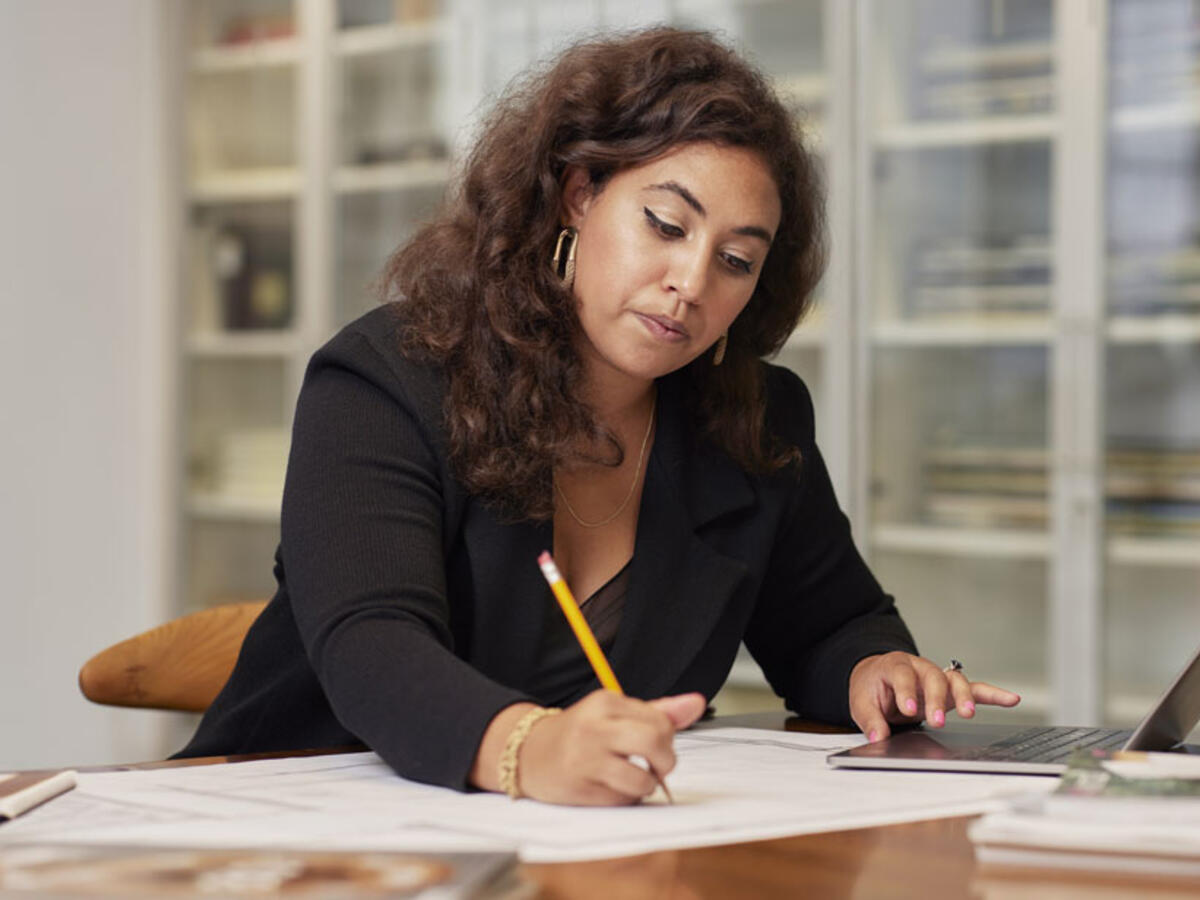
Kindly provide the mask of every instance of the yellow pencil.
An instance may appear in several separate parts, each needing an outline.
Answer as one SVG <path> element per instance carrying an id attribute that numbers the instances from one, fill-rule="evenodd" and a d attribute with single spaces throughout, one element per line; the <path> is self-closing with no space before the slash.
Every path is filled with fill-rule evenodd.
<path id="1" fill-rule="evenodd" d="M 549 551 L 543 551 L 538 560 L 541 569 L 588 660 L 604 688 L 614 693 L 624 696 L 624 692 L 568 586 L 557 567 Z M 663 779 L 651 766 L 649 770 L 662 789 L 669 803 L 673 803 L 673 799 Z"/>

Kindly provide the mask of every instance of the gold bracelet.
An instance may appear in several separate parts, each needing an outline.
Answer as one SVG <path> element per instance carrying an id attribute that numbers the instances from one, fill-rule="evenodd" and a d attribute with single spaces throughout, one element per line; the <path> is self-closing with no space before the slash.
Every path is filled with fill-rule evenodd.
<path id="1" fill-rule="evenodd" d="M 525 713 L 518 721 L 508 737 L 498 765 L 500 789 L 514 800 L 522 796 L 518 776 L 519 763 L 518 759 L 519 751 L 534 725 L 543 718 L 561 713 L 561 709 L 552 707 L 546 708 L 539 707 Z"/>

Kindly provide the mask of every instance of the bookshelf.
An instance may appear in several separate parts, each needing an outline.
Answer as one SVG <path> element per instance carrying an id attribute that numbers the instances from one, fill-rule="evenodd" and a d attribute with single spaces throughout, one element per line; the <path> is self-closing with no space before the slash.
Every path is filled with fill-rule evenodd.
<path id="1" fill-rule="evenodd" d="M 863 381 L 856 390 L 859 432 L 869 436 L 870 453 L 859 468 L 857 521 L 883 583 L 911 585 L 899 598 L 928 655 L 988 660 L 988 679 L 1020 686 L 1056 719 L 1129 724 L 1194 648 L 1200 524 L 1200 432 L 1184 410 L 1200 406 L 1200 302 L 1193 298 L 1196 245 L 1194 154 L 1200 128 L 1190 35 L 1196 26 L 1190 4 L 1048 2 L 877 0 L 860 5 L 861 113 L 866 146 L 859 151 L 858 315 Z M 1016 651 L 997 658 L 991 647 L 1026 645 L 1034 633 L 1043 642 L 1037 658 Z M 948 615 L 963 627 L 944 628 Z"/>
<path id="2" fill-rule="evenodd" d="M 1200 301 L 1197 289 L 1200 247 L 1194 204 L 1198 188 L 1193 152 L 1200 134 L 1195 75 L 1195 11 L 1184 3 L 1137 4 L 1115 0 L 1108 5 L 1106 104 L 1104 128 L 1108 153 L 1106 247 L 1108 258 L 1101 270 L 1107 290 L 1101 309 L 1106 371 L 1104 440 L 1107 454 L 1138 465 L 1147 484 L 1138 496 L 1106 490 L 1103 613 L 1105 623 L 1103 652 L 1114 688 L 1109 717 L 1129 721 L 1139 702 L 1161 690 L 1162 670 L 1186 657 L 1200 626 L 1200 605 L 1196 601 L 1200 568 L 1200 429 L 1188 409 L 1200 408 Z M 1105 478 L 1121 473 L 1110 465 Z"/>
<path id="3" fill-rule="evenodd" d="M 1027 716 L 1123 723 L 1183 659 L 1200 628 L 1200 515 L 1192 457 L 1200 448 L 1200 182 L 1192 171 L 1200 137 L 1200 95 L 1189 72 L 1199 51 L 1177 37 L 1197 30 L 1189 4 L 1038 0 L 556 0 L 189 0 L 178 68 L 184 91 L 185 218 L 179 347 L 184 457 L 180 462 L 181 567 L 176 612 L 271 593 L 279 498 L 292 407 L 308 357 L 333 331 L 373 305 L 372 282 L 388 254 L 437 208 L 479 113 L 513 75 L 578 34 L 663 21 L 716 29 L 759 63 L 794 105 L 826 171 L 832 257 L 813 312 L 776 360 L 797 370 L 814 392 L 823 453 L 860 545 L 932 658 L 964 658 L 975 675 L 1023 689 Z M 743 701 L 765 690 L 753 663 L 742 658 L 730 679 Z M 1142 453 L 1137 472 L 1121 474 L 1120 453 Z"/>

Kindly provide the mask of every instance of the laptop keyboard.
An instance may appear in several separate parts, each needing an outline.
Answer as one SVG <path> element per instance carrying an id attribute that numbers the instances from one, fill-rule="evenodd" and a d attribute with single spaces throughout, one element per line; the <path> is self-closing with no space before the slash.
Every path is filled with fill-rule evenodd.
<path id="1" fill-rule="evenodd" d="M 972 758 L 982 758 L 990 760 L 1055 763 L 1065 762 L 1076 749 L 1091 748 L 1115 749 L 1120 747 L 1130 735 L 1128 731 L 1084 727 L 1068 728 L 1050 726 L 1025 730 L 1009 738 L 979 748 L 968 755 Z"/>

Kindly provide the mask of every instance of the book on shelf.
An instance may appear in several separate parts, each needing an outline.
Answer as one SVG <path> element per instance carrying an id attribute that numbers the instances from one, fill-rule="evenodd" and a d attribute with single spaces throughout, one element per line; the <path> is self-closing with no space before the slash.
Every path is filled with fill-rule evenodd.
<path id="1" fill-rule="evenodd" d="M 105 895 L 132 897 L 203 896 L 238 897 L 295 895 L 317 897 L 384 896 L 424 900 L 449 900 L 496 895 L 518 884 L 515 874 L 516 853 L 503 851 L 398 853 L 394 852 L 247 849 L 216 849 L 81 845 L 13 844 L 0 849 L 0 891 L 49 893 L 56 897 Z"/>
<path id="2" fill-rule="evenodd" d="M 1052 259 L 1049 237 L 1033 233 L 1005 237 L 1001 236 L 958 237 L 927 239 L 919 243 L 915 249 L 916 271 L 919 277 L 926 280 L 940 277 L 956 280 L 973 276 L 979 281 L 988 282 L 1000 279 L 1013 283 L 1047 280 L 1051 271 Z"/>
<path id="3" fill-rule="evenodd" d="M 1107 287 L 1110 311 L 1118 314 L 1143 315 L 1171 313 L 1200 316 L 1200 248 L 1193 243 L 1182 246 L 1158 247 L 1112 247 L 1107 276 Z"/>
<path id="4" fill-rule="evenodd" d="M 392 24 L 405 25 L 419 24 L 433 21 L 442 11 L 442 0 L 390 0 L 377 0 L 370 3 L 338 3 L 339 26 L 344 29 L 348 29 Z"/>
<path id="5" fill-rule="evenodd" d="M 1109 533 L 1114 535 L 1174 538 L 1200 538 L 1200 503 L 1177 504 L 1169 503 L 1129 503 L 1111 499 L 1106 502 L 1106 526 Z"/>
<path id="6" fill-rule="evenodd" d="M 257 498 L 281 496 L 285 479 L 290 435 L 285 427 L 240 428 L 223 434 L 218 439 L 213 471 L 218 492 L 224 495 Z"/>
<path id="7" fill-rule="evenodd" d="M 1043 528 L 1049 522 L 1050 454 L 1044 447 L 964 443 L 932 446 L 924 452 L 920 465 L 924 520 L 941 526 Z M 1141 535 L 1149 537 L 1200 537 L 1200 452 L 1190 448 L 1142 446 L 1120 439 L 1105 455 L 1104 487 L 1108 531 L 1116 535 Z"/>
<path id="8" fill-rule="evenodd" d="M 1049 113 L 1052 108 L 1052 96 L 1048 93 L 1027 94 L 1010 91 L 999 97 L 965 96 L 946 93 L 945 89 L 926 88 L 921 105 L 922 114 L 926 119 L 941 120 L 970 119 L 1006 115 L 1032 115 Z"/>
<path id="9" fill-rule="evenodd" d="M 1200 877 L 1200 756 L 1175 753 L 1144 753 L 1090 750 L 1076 750 L 1053 793 L 1018 799 L 1008 811 L 991 813 L 971 824 L 968 831 L 979 863 L 986 865 L 1138 873 Z"/>
<path id="10" fill-rule="evenodd" d="M 1147 446 L 1128 439 L 1116 438 L 1110 441 L 1110 446 L 1106 454 L 1106 461 L 1111 466 L 1136 467 L 1148 467 L 1158 469 L 1185 470 L 1200 475 L 1200 448 L 1188 445 L 1182 446 Z"/>
<path id="11" fill-rule="evenodd" d="M 1192 538 L 1200 536 L 1200 453 L 1194 447 L 1160 446 L 1140 446 L 1130 440 L 1120 441 L 1106 455 L 1105 484 L 1107 527 L 1110 534 L 1173 538 Z"/>
<path id="12" fill-rule="evenodd" d="M 1022 114 L 1045 113 L 1053 108 L 1054 80 L 1054 60 L 1052 43 L 1043 39 L 1027 40 L 990 35 L 977 42 L 939 41 L 920 57 L 914 77 L 914 102 L 919 115 L 931 118 L 969 118 L 997 114 Z"/>
<path id="13" fill-rule="evenodd" d="M 917 317 L 964 313 L 977 316 L 995 313 L 1048 313 L 1051 303 L 1051 290 L 1048 284 L 1036 285 L 977 285 L 915 286 L 910 294 L 910 312 Z"/>
<path id="14" fill-rule="evenodd" d="M 925 76 L 985 74 L 994 77 L 1052 66 L 1054 47 L 1048 39 L 995 41 L 972 44 L 941 42 L 928 49 L 919 59 L 918 67 Z"/>
<path id="15" fill-rule="evenodd" d="M 993 492 L 1011 495 L 1045 495 L 1049 488 L 1047 472 L 1001 471 L 992 470 L 966 471 L 956 469 L 936 468 L 926 473 L 925 483 L 935 491 L 957 491 L 976 494 Z"/>
<path id="16" fill-rule="evenodd" d="M 935 525 L 952 527 L 991 528 L 1044 529 L 1047 525 L 1049 517 L 1049 506 L 1045 497 L 1024 497 L 995 493 L 964 493 L 930 492 L 924 496 L 925 520 Z"/>
<path id="17" fill-rule="evenodd" d="M 933 524 L 952 527 L 1044 529 L 1049 521 L 1048 476 L 1049 454 L 1045 447 L 976 443 L 935 445 L 924 452 L 922 463 L 923 517 Z"/>
<path id="18" fill-rule="evenodd" d="M 1131 288 L 1113 287 L 1109 293 L 1109 311 L 1115 315 L 1149 316 L 1154 315 L 1180 315 L 1200 317 L 1200 284 L 1175 285 L 1149 284 Z"/>
<path id="19" fill-rule="evenodd" d="M 1049 237 L 1038 233 L 1006 236 L 937 237 L 921 240 L 914 248 L 909 276 L 908 295 L 909 313 L 914 316 L 969 312 L 979 313 L 1012 312 L 1026 313 L 1048 311 L 1051 301 L 1052 257 Z"/>
<path id="20" fill-rule="evenodd" d="M 1139 248 L 1114 247 L 1108 263 L 1108 276 L 1114 284 L 1138 284 L 1146 282 L 1195 282 L 1200 280 L 1200 246 L 1191 245 Z"/>
<path id="21" fill-rule="evenodd" d="M 218 45 L 231 46 L 239 46 L 261 41 L 286 39 L 295 36 L 296 32 L 294 17 L 289 13 L 262 12 L 241 14 L 231 18 L 224 24 L 217 41 Z"/>
<path id="22" fill-rule="evenodd" d="M 1052 105 L 1053 75 L 1033 74 L 1006 78 L 990 78 L 953 83 L 931 84 L 925 87 L 922 98 L 925 113 L 938 117 L 972 118 L 993 114 L 1040 113 L 1049 111 Z"/>
<path id="23" fill-rule="evenodd" d="M 1105 488 L 1108 498 L 1153 501 L 1167 501 L 1172 500 L 1196 502 L 1200 500 L 1200 476 L 1177 474 L 1167 472 L 1149 473 L 1127 472 L 1114 471 L 1110 468 L 1105 480 Z"/>

